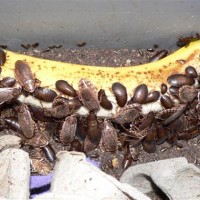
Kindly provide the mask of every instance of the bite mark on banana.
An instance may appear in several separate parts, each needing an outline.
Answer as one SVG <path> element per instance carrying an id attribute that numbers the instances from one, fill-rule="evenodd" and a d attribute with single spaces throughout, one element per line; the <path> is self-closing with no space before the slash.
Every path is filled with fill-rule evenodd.
<path id="1" fill-rule="evenodd" d="M 83 78 L 90 80 L 98 89 L 104 89 L 110 101 L 113 102 L 113 110 L 109 111 L 102 108 L 97 113 L 98 116 L 106 117 L 110 117 L 114 115 L 118 109 L 118 107 L 114 96 L 111 90 L 112 84 L 115 82 L 120 82 L 126 87 L 128 95 L 128 100 L 132 97 L 134 89 L 140 84 L 147 84 L 149 91 L 154 89 L 160 91 L 160 85 L 163 83 L 167 83 L 167 77 L 176 73 L 183 73 L 186 67 L 190 65 L 194 67 L 199 74 L 200 68 L 200 41 L 196 41 L 191 43 L 186 47 L 181 48 L 172 54 L 160 60 L 155 62 L 137 66 L 125 67 L 107 67 L 89 66 L 66 63 L 43 59 L 16 53 L 10 51 L 6 51 L 7 60 L 2 69 L 1 75 L 4 77 L 9 76 L 14 78 L 14 68 L 16 60 L 22 60 L 27 62 L 30 66 L 32 71 L 41 82 L 41 87 L 48 86 L 49 89 L 55 89 L 55 82 L 62 79 L 68 81 L 77 90 L 80 79 Z M 23 102 L 40 106 L 42 105 L 38 100 L 31 96 L 25 97 L 22 94 L 18 99 Z M 162 109 L 161 105 L 157 102 L 155 103 L 150 103 L 143 106 L 143 112 L 147 113 L 151 110 L 158 110 Z M 87 109 L 82 107 L 78 112 L 79 114 L 84 115 L 88 113 Z M 42 102 L 44 107 L 51 107 L 51 103 Z M 185 63 L 176 62 L 178 60 L 185 60 Z"/>

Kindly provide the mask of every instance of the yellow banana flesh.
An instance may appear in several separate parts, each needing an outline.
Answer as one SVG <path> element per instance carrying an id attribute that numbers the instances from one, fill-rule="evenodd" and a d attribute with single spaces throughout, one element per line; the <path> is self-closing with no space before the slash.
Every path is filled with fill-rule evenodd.
<path id="1" fill-rule="evenodd" d="M 160 60 L 155 62 L 137 66 L 123 67 L 108 67 L 90 66 L 66 63 L 33 57 L 9 51 L 6 51 L 6 61 L 2 69 L 1 75 L 4 77 L 9 76 L 14 78 L 14 68 L 16 60 L 22 60 L 27 62 L 30 66 L 32 71 L 35 75 L 35 77 L 41 81 L 40 86 L 55 90 L 55 82 L 58 80 L 67 80 L 77 90 L 80 79 L 84 78 L 89 80 L 96 86 L 97 90 L 104 89 L 109 98 L 115 107 L 110 111 L 101 108 L 97 115 L 104 117 L 111 117 L 117 112 L 118 108 L 115 98 L 111 90 L 111 87 L 114 82 L 120 82 L 126 87 L 129 99 L 130 99 L 133 94 L 134 89 L 140 84 L 147 84 L 149 91 L 154 89 L 160 91 L 160 85 L 163 83 L 167 83 L 167 77 L 172 74 L 184 72 L 185 68 L 190 65 L 196 68 L 197 72 L 199 72 L 200 60 L 200 41 L 190 42 L 189 45 L 178 50 L 172 54 Z M 31 96 L 25 97 L 21 94 L 20 100 L 24 102 L 38 105 L 42 105 L 38 100 Z M 156 105 L 151 103 L 143 106 L 143 112 L 148 112 L 149 108 L 155 110 L 163 109 L 158 102 Z M 85 108 L 82 108 L 77 112 L 82 115 L 88 114 Z M 43 107 L 50 107 L 51 103 L 42 102 Z M 184 60 L 184 62 L 179 62 L 180 60 Z"/>

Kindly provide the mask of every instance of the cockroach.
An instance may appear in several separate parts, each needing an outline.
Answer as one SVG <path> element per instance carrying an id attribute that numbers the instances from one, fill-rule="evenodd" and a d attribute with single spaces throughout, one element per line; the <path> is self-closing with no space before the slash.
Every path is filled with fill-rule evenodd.
<path id="1" fill-rule="evenodd" d="M 68 115 L 73 113 L 81 107 L 81 105 L 79 101 L 74 99 L 69 99 L 71 100 L 67 100 L 65 103 L 57 102 L 57 106 L 55 106 L 55 103 L 51 110 L 49 116 L 50 116 L 60 119 L 68 116 Z"/>
<path id="2" fill-rule="evenodd" d="M 168 52 L 167 50 L 162 50 L 158 52 L 155 54 L 155 55 L 150 58 L 149 57 L 149 62 L 154 62 L 163 58 L 167 56 Z"/>
<path id="3" fill-rule="evenodd" d="M 0 66 L 3 66 L 6 61 L 6 54 L 1 48 L 0 50 Z"/>
<path id="4" fill-rule="evenodd" d="M 145 101 L 145 103 L 148 103 L 155 102 L 159 99 L 160 95 L 160 92 L 158 91 L 151 91 L 150 94 L 149 92 Z"/>
<path id="5" fill-rule="evenodd" d="M 83 152 L 83 147 L 81 143 L 78 139 L 74 139 L 71 143 L 71 145 L 70 150 L 73 151 Z"/>
<path id="6" fill-rule="evenodd" d="M 156 145 L 157 135 L 156 128 L 154 127 L 152 127 L 148 129 L 148 133 L 144 139 L 143 138 L 142 145 L 144 150 L 148 153 L 154 153 L 156 150 Z"/>
<path id="7" fill-rule="evenodd" d="M 32 114 L 34 119 L 44 122 L 49 122 L 54 120 L 50 117 L 46 115 L 45 114 L 45 109 L 43 108 L 32 105 L 28 105 L 29 109 Z"/>
<path id="8" fill-rule="evenodd" d="M 151 126 L 155 120 L 155 118 L 153 112 L 149 112 L 143 119 L 139 127 L 138 126 L 139 131 L 141 131 L 145 129 L 146 128 Z"/>
<path id="9" fill-rule="evenodd" d="M 19 61 L 16 61 L 15 65 L 15 69 L 14 71 L 16 80 L 17 80 L 24 89 L 25 90 L 30 93 L 33 93 L 36 87 L 36 79 L 35 79 L 30 67 L 27 63 L 21 60 L 17 60 Z"/>
<path id="10" fill-rule="evenodd" d="M 33 47 L 31 48 L 37 48 L 39 45 L 39 43 L 37 42 L 35 44 L 34 42 L 31 46 Z"/>
<path id="11" fill-rule="evenodd" d="M 117 130 L 112 126 L 110 122 L 106 121 L 104 121 L 102 130 L 102 134 L 101 138 L 100 145 L 101 146 L 103 150 L 111 152 L 115 152 L 117 149 L 118 141 Z"/>
<path id="12" fill-rule="evenodd" d="M 75 111 L 79 109 L 82 105 L 82 103 L 76 98 L 69 99 L 64 97 L 56 97 L 53 102 L 52 104 L 52 108 L 56 108 L 55 107 L 60 105 L 67 104 L 69 108 L 70 111 Z"/>
<path id="13" fill-rule="evenodd" d="M 78 137 L 83 141 L 85 138 L 87 134 L 87 130 L 85 125 L 84 125 L 82 120 L 80 119 L 78 119 L 77 122 L 76 136 Z"/>
<path id="14" fill-rule="evenodd" d="M 178 88 L 171 86 L 169 88 L 169 93 L 174 97 L 178 99 L 179 99 L 179 88 Z"/>
<path id="15" fill-rule="evenodd" d="M 140 85 L 135 88 L 132 100 L 134 103 L 138 103 L 141 104 L 145 103 L 146 100 L 148 95 L 148 89 L 146 84 L 142 84 Z"/>
<path id="16" fill-rule="evenodd" d="M 133 121 L 140 116 L 141 116 L 141 111 L 142 107 L 138 104 L 131 104 L 126 106 L 120 110 L 113 116 L 112 120 L 115 122 L 119 124 L 123 124 L 132 122 Z"/>
<path id="17" fill-rule="evenodd" d="M 157 112 L 155 118 L 161 120 L 165 120 L 170 117 L 170 116 L 176 112 L 177 112 L 177 108 L 175 107 L 174 108 L 166 109 L 165 109 L 161 111 Z"/>
<path id="18" fill-rule="evenodd" d="M 40 132 L 38 132 L 38 128 L 36 125 L 35 130 L 36 133 L 32 138 L 28 139 L 28 137 L 25 141 L 25 145 L 28 145 L 35 148 L 41 148 L 48 145 L 49 141 L 49 140 L 48 136 L 44 133 Z"/>
<path id="19" fill-rule="evenodd" d="M 46 146 L 42 147 L 43 152 L 44 152 L 46 157 L 49 161 L 50 162 L 55 162 L 56 158 L 55 152 L 51 145 L 49 144 Z"/>
<path id="20" fill-rule="evenodd" d="M 118 106 L 123 107 L 124 107 L 127 102 L 127 91 L 125 86 L 118 82 L 116 82 L 112 84 L 112 91 L 115 96 Z"/>
<path id="21" fill-rule="evenodd" d="M 74 116 L 67 116 L 62 126 L 61 130 L 59 134 L 60 140 L 63 145 L 68 145 L 74 140 L 76 131 L 77 123 L 76 117 Z"/>
<path id="22" fill-rule="evenodd" d="M 5 77 L 0 81 L 0 85 L 3 87 L 13 87 L 15 85 L 16 81 L 16 79 L 11 77 Z"/>
<path id="23" fill-rule="evenodd" d="M 61 119 L 68 116 L 70 114 L 71 114 L 68 104 L 61 104 L 63 105 L 59 105 L 55 107 L 53 107 L 50 111 L 50 113 L 47 109 L 45 112 L 45 115 L 53 117 L 60 119 Z"/>
<path id="24" fill-rule="evenodd" d="M 183 37 L 179 37 L 177 42 L 176 43 L 177 46 L 179 47 L 183 47 L 189 45 L 190 42 L 196 41 L 200 39 L 200 35 L 197 33 L 196 32 L 196 36 Z"/>
<path id="25" fill-rule="evenodd" d="M 176 87 L 181 87 L 185 85 L 193 85 L 195 82 L 194 78 L 191 77 L 187 75 L 183 74 L 174 74 L 170 76 L 167 79 L 168 82 L 171 86 Z"/>
<path id="26" fill-rule="evenodd" d="M 17 98 L 21 93 L 21 89 L 17 88 L 13 88 L 7 87 L 9 88 L 0 88 L 0 105 L 6 102 L 8 102 L 8 103 L 13 100 Z"/>
<path id="27" fill-rule="evenodd" d="M 21 48 L 22 47 L 27 50 L 32 46 L 29 44 L 21 44 Z"/>
<path id="28" fill-rule="evenodd" d="M 7 117 L 4 119 L 5 121 L 11 128 L 12 129 L 15 131 L 19 132 L 17 133 L 22 133 L 22 131 L 19 123 L 18 122 L 17 118 L 13 117 Z"/>
<path id="29" fill-rule="evenodd" d="M 74 97 L 78 96 L 77 95 L 77 92 L 76 91 L 67 81 L 63 80 L 59 80 L 57 81 L 56 81 L 55 85 L 57 90 L 62 93 L 69 96 Z"/>
<path id="30" fill-rule="evenodd" d="M 84 146 L 83 144 L 84 148 L 84 151 L 86 154 L 91 151 L 95 149 L 97 147 L 98 143 L 95 142 L 95 143 L 90 140 L 88 136 L 87 135 L 84 141 Z"/>
<path id="31" fill-rule="evenodd" d="M 193 138 L 194 137 L 195 137 L 200 134 L 200 132 L 197 125 L 193 126 L 192 125 L 189 129 L 181 131 L 177 131 L 177 139 L 180 140 L 188 140 Z"/>
<path id="32" fill-rule="evenodd" d="M 164 108 L 168 109 L 173 107 L 174 105 L 174 103 L 171 98 L 167 95 L 162 95 L 160 99 L 161 104 Z"/>
<path id="33" fill-rule="evenodd" d="M 79 47 L 84 47 L 86 44 L 86 42 L 82 42 L 75 44 Z"/>
<path id="34" fill-rule="evenodd" d="M 32 94 L 34 97 L 42 101 L 49 102 L 54 102 L 52 101 L 56 98 L 57 94 L 55 91 L 47 88 L 41 87 L 36 87 L 33 93 Z"/>
<path id="35" fill-rule="evenodd" d="M 68 102 L 67 102 L 71 113 L 72 112 L 78 110 L 82 105 L 82 104 L 78 99 L 74 98 L 73 99 L 69 99 Z"/>
<path id="36" fill-rule="evenodd" d="M 31 114 L 27 105 L 25 104 L 21 104 L 19 108 L 18 115 L 18 121 L 21 128 L 22 132 L 25 137 L 30 139 L 31 138 L 33 137 L 35 133 L 35 129 L 36 125 L 32 118 Z"/>
<path id="37" fill-rule="evenodd" d="M 84 79 L 81 79 L 79 83 L 79 88 L 78 95 L 81 101 L 86 108 L 90 111 L 96 111 L 100 109 L 100 104 L 98 99 L 98 95 L 96 87 L 88 80 Z"/>
<path id="38" fill-rule="evenodd" d="M 109 101 L 106 95 L 105 90 L 101 89 L 100 89 L 98 93 L 98 99 L 100 103 L 100 104 L 104 109 L 108 110 L 112 110 L 113 106 L 111 102 L 110 103 L 110 99 Z"/>
<path id="39" fill-rule="evenodd" d="M 166 84 L 162 83 L 161 86 L 161 94 L 165 94 L 166 93 L 168 88 Z"/>
<path id="40" fill-rule="evenodd" d="M 184 103 L 188 103 L 193 101 L 197 96 L 197 91 L 195 87 L 194 86 L 190 86 L 186 85 L 179 88 L 179 96 L 180 100 Z"/>
<path id="41" fill-rule="evenodd" d="M 197 78 L 198 75 L 196 70 L 193 66 L 189 66 L 185 68 L 185 73 L 189 76 L 193 78 Z"/>
<path id="42" fill-rule="evenodd" d="M 90 111 L 90 112 L 86 119 L 87 125 L 87 134 L 89 141 L 90 139 L 92 143 L 97 144 L 98 144 L 101 138 L 101 133 L 98 120 L 96 114 L 92 111 Z"/>
<path id="43" fill-rule="evenodd" d="M 165 127 L 161 125 L 160 125 L 156 127 L 157 136 L 156 145 L 160 145 L 160 144 L 164 143 L 168 136 L 168 133 Z"/>

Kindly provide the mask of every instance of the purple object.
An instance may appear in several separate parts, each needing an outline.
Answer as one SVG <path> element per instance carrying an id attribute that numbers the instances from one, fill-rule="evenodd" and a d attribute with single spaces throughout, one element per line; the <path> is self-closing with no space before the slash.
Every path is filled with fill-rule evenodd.
<path id="1" fill-rule="evenodd" d="M 49 191 L 52 179 L 53 173 L 50 174 L 45 176 L 31 176 L 30 179 L 30 197 L 33 198 L 42 193 L 48 192 Z"/>
<path id="2" fill-rule="evenodd" d="M 42 176 L 31 176 L 30 181 L 30 198 L 32 198 L 32 199 L 36 197 L 36 196 L 44 193 L 49 192 L 50 188 L 53 175 L 53 173 L 50 174 L 45 176 L 40 175 Z M 88 158 L 86 158 L 86 161 L 95 166 L 95 167 L 99 167 L 99 162 L 92 160 Z"/>

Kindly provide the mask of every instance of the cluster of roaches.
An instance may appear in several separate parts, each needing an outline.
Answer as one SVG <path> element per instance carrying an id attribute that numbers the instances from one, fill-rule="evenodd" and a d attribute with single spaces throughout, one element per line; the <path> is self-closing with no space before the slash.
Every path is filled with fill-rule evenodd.
<path id="1" fill-rule="evenodd" d="M 196 71 L 192 66 L 188 66 L 185 70 L 185 74 L 175 74 L 168 77 L 169 89 L 165 83 L 161 84 L 161 92 L 157 91 L 152 91 L 148 92 L 148 88 L 144 83 L 135 88 L 132 99 L 128 100 L 126 87 L 118 82 L 113 83 L 112 87 L 112 91 L 120 108 L 118 112 L 110 119 L 101 119 L 97 118 L 96 113 L 101 107 L 108 110 L 112 110 L 113 106 L 107 97 L 105 91 L 102 89 L 98 92 L 95 87 L 89 80 L 81 79 L 79 83 L 79 87 L 77 92 L 66 80 L 58 80 L 55 84 L 56 89 L 64 96 L 57 96 L 56 92 L 50 89 L 41 87 L 37 87 L 37 81 L 34 77 L 29 66 L 26 62 L 18 60 L 15 64 L 15 78 L 9 77 L 3 78 L 0 83 L 0 103 L 2 111 L 8 104 L 11 108 L 14 104 L 17 112 L 17 117 L 10 116 L 2 117 L 0 126 L 1 130 L 8 126 L 18 132 L 22 138 L 24 145 L 32 146 L 33 150 L 31 154 L 32 160 L 39 162 L 41 154 L 45 154 L 47 158 L 51 163 L 55 163 L 55 153 L 50 144 L 52 138 L 65 146 L 69 146 L 69 150 L 82 151 L 87 154 L 99 146 L 102 151 L 114 152 L 118 150 L 119 146 L 124 147 L 127 152 L 122 163 L 124 168 L 128 168 L 133 158 L 129 146 L 136 148 L 141 145 L 146 152 L 151 153 L 156 152 L 156 145 L 159 145 L 166 141 L 172 144 L 176 144 L 178 140 L 188 140 L 199 135 L 199 84 L 194 85 L 199 82 L 199 76 Z M 50 109 L 28 105 L 21 103 L 16 100 L 21 93 L 25 95 L 32 95 L 41 101 L 52 102 L 52 108 Z M 158 112 L 150 112 L 146 115 L 142 114 L 142 104 L 159 101 L 165 110 Z M 45 123 L 50 122 L 57 123 L 59 130 L 54 132 L 50 137 L 41 122 Z M 77 116 L 76 112 L 81 106 L 85 106 L 89 111 L 88 117 Z M 21 87 L 14 87 L 17 81 Z M 0 63 L 4 65 L 5 60 Z M 66 94 L 70 98 L 65 97 Z"/>

